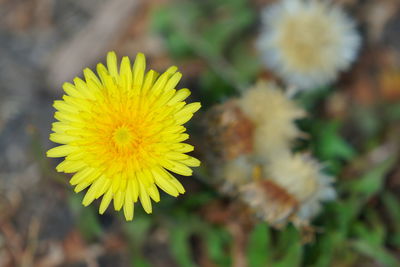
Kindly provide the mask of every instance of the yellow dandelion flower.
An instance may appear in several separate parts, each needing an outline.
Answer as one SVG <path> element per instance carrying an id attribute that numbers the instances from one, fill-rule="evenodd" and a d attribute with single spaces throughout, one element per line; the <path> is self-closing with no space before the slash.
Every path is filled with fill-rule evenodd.
<path id="1" fill-rule="evenodd" d="M 184 125 L 201 106 L 199 102 L 187 104 L 184 100 L 191 94 L 188 89 L 175 90 L 175 87 L 182 76 L 174 65 L 161 75 L 152 70 L 146 72 L 145 55 L 138 53 L 132 67 L 128 57 L 123 57 L 119 69 L 116 54 L 110 51 L 107 56 L 107 68 L 102 64 L 97 65 L 97 76 L 88 68 L 84 70 L 84 80 L 75 77 L 74 84 L 66 83 L 62 86 L 65 92 L 62 100 L 56 100 L 53 105 L 57 110 L 54 117 L 58 121 L 53 123 L 50 140 L 61 145 L 47 151 L 47 157 L 66 157 L 56 168 L 58 172 L 75 173 L 70 180 L 77 193 L 88 188 L 82 204 L 86 206 L 102 196 L 99 213 L 103 214 L 112 200 L 116 211 L 123 209 L 126 220 L 132 220 L 134 215 L 134 203 L 140 201 L 147 214 L 152 212 L 151 199 L 157 203 L 160 199 L 158 188 L 175 197 L 185 192 L 183 186 L 170 172 L 186 176 L 192 175 L 191 167 L 199 166 L 200 161 L 184 153 L 193 151 L 193 146 L 182 142 L 189 138 Z"/>

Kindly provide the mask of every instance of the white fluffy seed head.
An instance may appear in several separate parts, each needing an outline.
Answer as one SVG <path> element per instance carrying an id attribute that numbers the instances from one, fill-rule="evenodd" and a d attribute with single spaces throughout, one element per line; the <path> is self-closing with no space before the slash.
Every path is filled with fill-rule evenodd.
<path id="1" fill-rule="evenodd" d="M 287 154 L 287 155 L 273 159 L 265 169 L 265 176 L 283 188 L 295 198 L 299 203 L 299 210 L 297 214 L 301 219 L 308 220 L 315 216 L 319 211 L 321 207 L 321 202 L 331 200 L 335 198 L 336 194 L 332 184 L 334 179 L 323 173 L 320 164 L 308 155 L 302 154 L 297 154 L 293 155 Z"/>
<path id="2" fill-rule="evenodd" d="M 293 140 L 301 135 L 301 131 L 296 127 L 295 120 L 302 118 L 306 115 L 305 111 L 297 106 L 295 102 L 287 97 L 277 86 L 271 83 L 259 82 L 255 87 L 247 90 L 238 102 L 242 110 L 255 125 L 254 136 L 254 150 L 256 155 L 266 160 L 288 150 Z"/>
<path id="3" fill-rule="evenodd" d="M 221 189 L 222 192 L 231 193 L 237 191 L 239 187 L 252 181 L 253 170 L 255 165 L 251 157 L 247 155 L 242 155 L 234 159 L 229 160 L 223 167 L 223 173 L 222 175 L 224 179 Z"/>
<path id="4" fill-rule="evenodd" d="M 303 89 L 310 89 L 327 84 L 335 80 L 339 72 L 347 69 L 354 60 L 360 45 L 360 37 L 355 29 L 355 23 L 338 7 L 332 6 L 323 1 L 291 0 L 285 0 L 265 9 L 262 14 L 263 29 L 256 43 L 258 49 L 262 54 L 264 63 L 281 77 L 287 84 Z"/>

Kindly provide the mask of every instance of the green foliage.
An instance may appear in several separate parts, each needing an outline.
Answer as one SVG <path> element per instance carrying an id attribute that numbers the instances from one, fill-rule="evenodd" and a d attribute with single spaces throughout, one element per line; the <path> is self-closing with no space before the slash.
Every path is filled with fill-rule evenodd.
<path id="1" fill-rule="evenodd" d="M 399 225 L 400 219 L 400 202 L 398 198 L 393 193 L 389 192 L 384 192 L 382 195 L 382 202 L 385 208 L 385 210 L 389 216 L 390 224 L 389 224 L 392 229 L 393 229 L 393 233 L 388 236 L 388 240 L 389 244 L 395 247 L 400 247 L 400 223 Z"/>
<path id="2" fill-rule="evenodd" d="M 181 225 L 178 225 L 170 230 L 170 241 L 171 251 L 176 260 L 180 266 L 185 267 L 189 267 L 194 266 L 193 260 L 193 256 L 191 254 L 189 243 L 190 232 L 190 228 L 185 224 Z"/>
<path id="3" fill-rule="evenodd" d="M 77 226 L 80 231 L 85 239 L 89 241 L 100 237 L 103 232 L 100 224 L 98 219 L 97 212 L 93 206 L 85 207 L 81 204 L 82 199 L 80 198 L 83 196 L 76 194 L 70 194 L 69 199 L 69 205 L 71 209 L 75 215 L 77 219 Z"/>
<path id="4" fill-rule="evenodd" d="M 400 104 L 398 103 L 392 103 L 394 104 L 389 104 L 384 106 L 385 117 L 386 117 L 388 121 L 392 121 L 397 122 L 400 120 Z"/>
<path id="5" fill-rule="evenodd" d="M 228 232 L 222 228 L 215 227 L 214 225 L 210 227 L 205 227 L 202 231 L 205 237 L 205 242 L 209 256 L 217 266 L 231 266 L 231 261 L 229 253 L 229 245 L 231 242 L 231 238 Z"/>
<path id="6" fill-rule="evenodd" d="M 384 183 L 384 179 L 387 173 L 391 168 L 396 161 L 396 159 L 392 157 L 383 161 L 372 168 L 367 172 L 359 179 L 354 180 L 350 182 L 346 185 L 351 192 L 358 195 L 364 199 L 367 199 L 374 195 L 378 193 L 382 190 Z"/>
<path id="7" fill-rule="evenodd" d="M 341 127 L 341 123 L 337 121 L 314 120 L 310 128 L 310 133 L 311 133 L 313 142 L 312 142 L 311 146 L 315 152 L 316 156 L 323 160 L 328 167 L 330 171 L 334 173 L 338 173 L 343 165 L 343 161 L 347 161 L 351 159 L 356 155 L 355 151 L 349 143 L 345 141 L 340 132 Z"/>
<path id="8" fill-rule="evenodd" d="M 296 98 L 299 103 L 304 109 L 308 111 L 312 111 L 316 109 L 321 103 L 324 99 L 325 99 L 332 93 L 333 89 L 334 88 L 328 87 L 320 87 L 322 88 L 317 88 L 313 90 L 309 90 L 299 93 L 296 97 Z"/>
<path id="9" fill-rule="evenodd" d="M 209 1 L 179 1 L 159 9 L 154 13 L 152 27 L 155 31 L 164 36 L 165 44 L 171 55 L 177 59 L 188 59 L 196 57 L 200 58 L 209 66 L 200 75 L 200 86 L 203 92 L 202 102 L 206 105 L 221 101 L 228 96 L 234 95 L 236 91 L 248 87 L 255 78 L 260 69 L 260 64 L 257 57 L 252 52 L 252 43 L 242 40 L 256 19 L 254 10 L 250 7 L 248 1 L 242 0 L 222 1 Z"/>
<path id="10" fill-rule="evenodd" d="M 134 222 L 124 223 L 124 230 L 128 239 L 131 253 L 131 258 L 133 266 L 138 267 L 145 267 L 152 266 L 148 262 L 142 255 L 141 248 L 146 240 L 147 236 L 148 236 L 149 230 L 152 225 L 151 218 L 144 216 L 143 212 L 137 212 L 140 214 L 136 214 Z"/>
<path id="11" fill-rule="evenodd" d="M 249 237 L 247 249 L 247 253 L 248 261 L 250 267 L 266 266 L 268 259 L 270 259 L 270 231 L 267 224 L 261 223 L 255 227 L 251 233 Z"/>
<path id="12" fill-rule="evenodd" d="M 278 233 L 277 243 L 277 247 L 274 251 L 274 256 L 273 254 L 271 265 L 281 267 L 300 266 L 302 259 L 302 247 L 300 239 L 300 235 L 298 231 L 291 224 L 283 231 Z"/>
<path id="13" fill-rule="evenodd" d="M 225 99 L 230 95 L 234 94 L 234 89 L 214 72 L 212 71 L 205 71 L 200 78 L 199 82 L 201 87 L 204 94 L 200 100 L 207 106 L 211 105 Z"/>
<path id="14" fill-rule="evenodd" d="M 355 155 L 355 151 L 343 138 L 340 133 L 340 129 L 341 125 L 340 122 L 332 121 L 315 121 L 313 125 L 312 132 L 313 135 L 314 149 L 319 157 L 326 160 L 334 159 L 338 159 L 349 160 Z"/>
<path id="15" fill-rule="evenodd" d="M 358 240 L 353 242 L 352 244 L 354 249 L 358 251 L 360 253 L 368 257 L 373 259 L 384 266 L 400 266 L 400 262 L 393 256 L 387 250 L 380 246 L 375 246 L 369 243 L 364 239 L 365 240 Z"/>

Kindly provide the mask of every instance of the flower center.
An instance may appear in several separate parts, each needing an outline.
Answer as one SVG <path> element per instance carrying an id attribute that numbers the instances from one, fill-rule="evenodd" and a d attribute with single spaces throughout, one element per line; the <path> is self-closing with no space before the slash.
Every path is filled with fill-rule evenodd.
<path id="1" fill-rule="evenodd" d="M 305 14 L 302 16 L 289 19 L 283 23 L 281 33 L 279 37 L 278 43 L 282 48 L 283 55 L 290 66 L 295 69 L 306 72 L 320 68 L 330 55 L 332 45 L 336 45 L 335 35 L 329 22 L 326 18 L 318 16 L 314 14 Z"/>
<path id="2" fill-rule="evenodd" d="M 127 127 L 125 126 L 121 126 L 114 131 L 113 136 L 113 140 L 116 146 L 120 148 L 123 148 L 130 145 L 134 140 L 134 135 L 131 130 Z"/>

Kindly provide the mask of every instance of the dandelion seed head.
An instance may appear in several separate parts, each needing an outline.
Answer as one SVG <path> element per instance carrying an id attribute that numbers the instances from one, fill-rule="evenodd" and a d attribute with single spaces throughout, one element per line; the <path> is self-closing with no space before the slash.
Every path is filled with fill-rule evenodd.
<path id="1" fill-rule="evenodd" d="M 308 220 L 315 216 L 320 210 L 321 206 L 321 202 L 331 200 L 335 198 L 335 191 L 332 184 L 333 182 L 333 178 L 323 173 L 321 164 L 319 163 L 308 155 L 299 153 L 294 155 L 288 154 L 285 156 L 275 158 L 269 163 L 265 169 L 265 176 L 284 189 L 298 201 L 299 207 L 298 216 L 305 220 Z"/>
<path id="2" fill-rule="evenodd" d="M 254 132 L 254 147 L 255 153 L 265 159 L 268 159 L 287 150 L 293 140 L 301 135 L 301 131 L 296 127 L 295 120 L 303 118 L 306 115 L 304 110 L 298 107 L 294 101 L 290 99 L 273 83 L 259 82 L 255 87 L 247 90 L 239 100 L 239 104 L 244 113 L 252 120 L 255 125 Z"/>
<path id="3" fill-rule="evenodd" d="M 360 37 L 356 31 L 354 22 L 338 7 L 320 1 L 294 0 L 284 0 L 271 7 L 267 7 L 262 14 L 263 27 L 262 32 L 257 42 L 257 48 L 261 51 L 264 63 L 290 85 L 303 89 L 310 89 L 324 85 L 335 80 L 339 72 L 347 69 L 354 60 L 360 45 Z"/>

